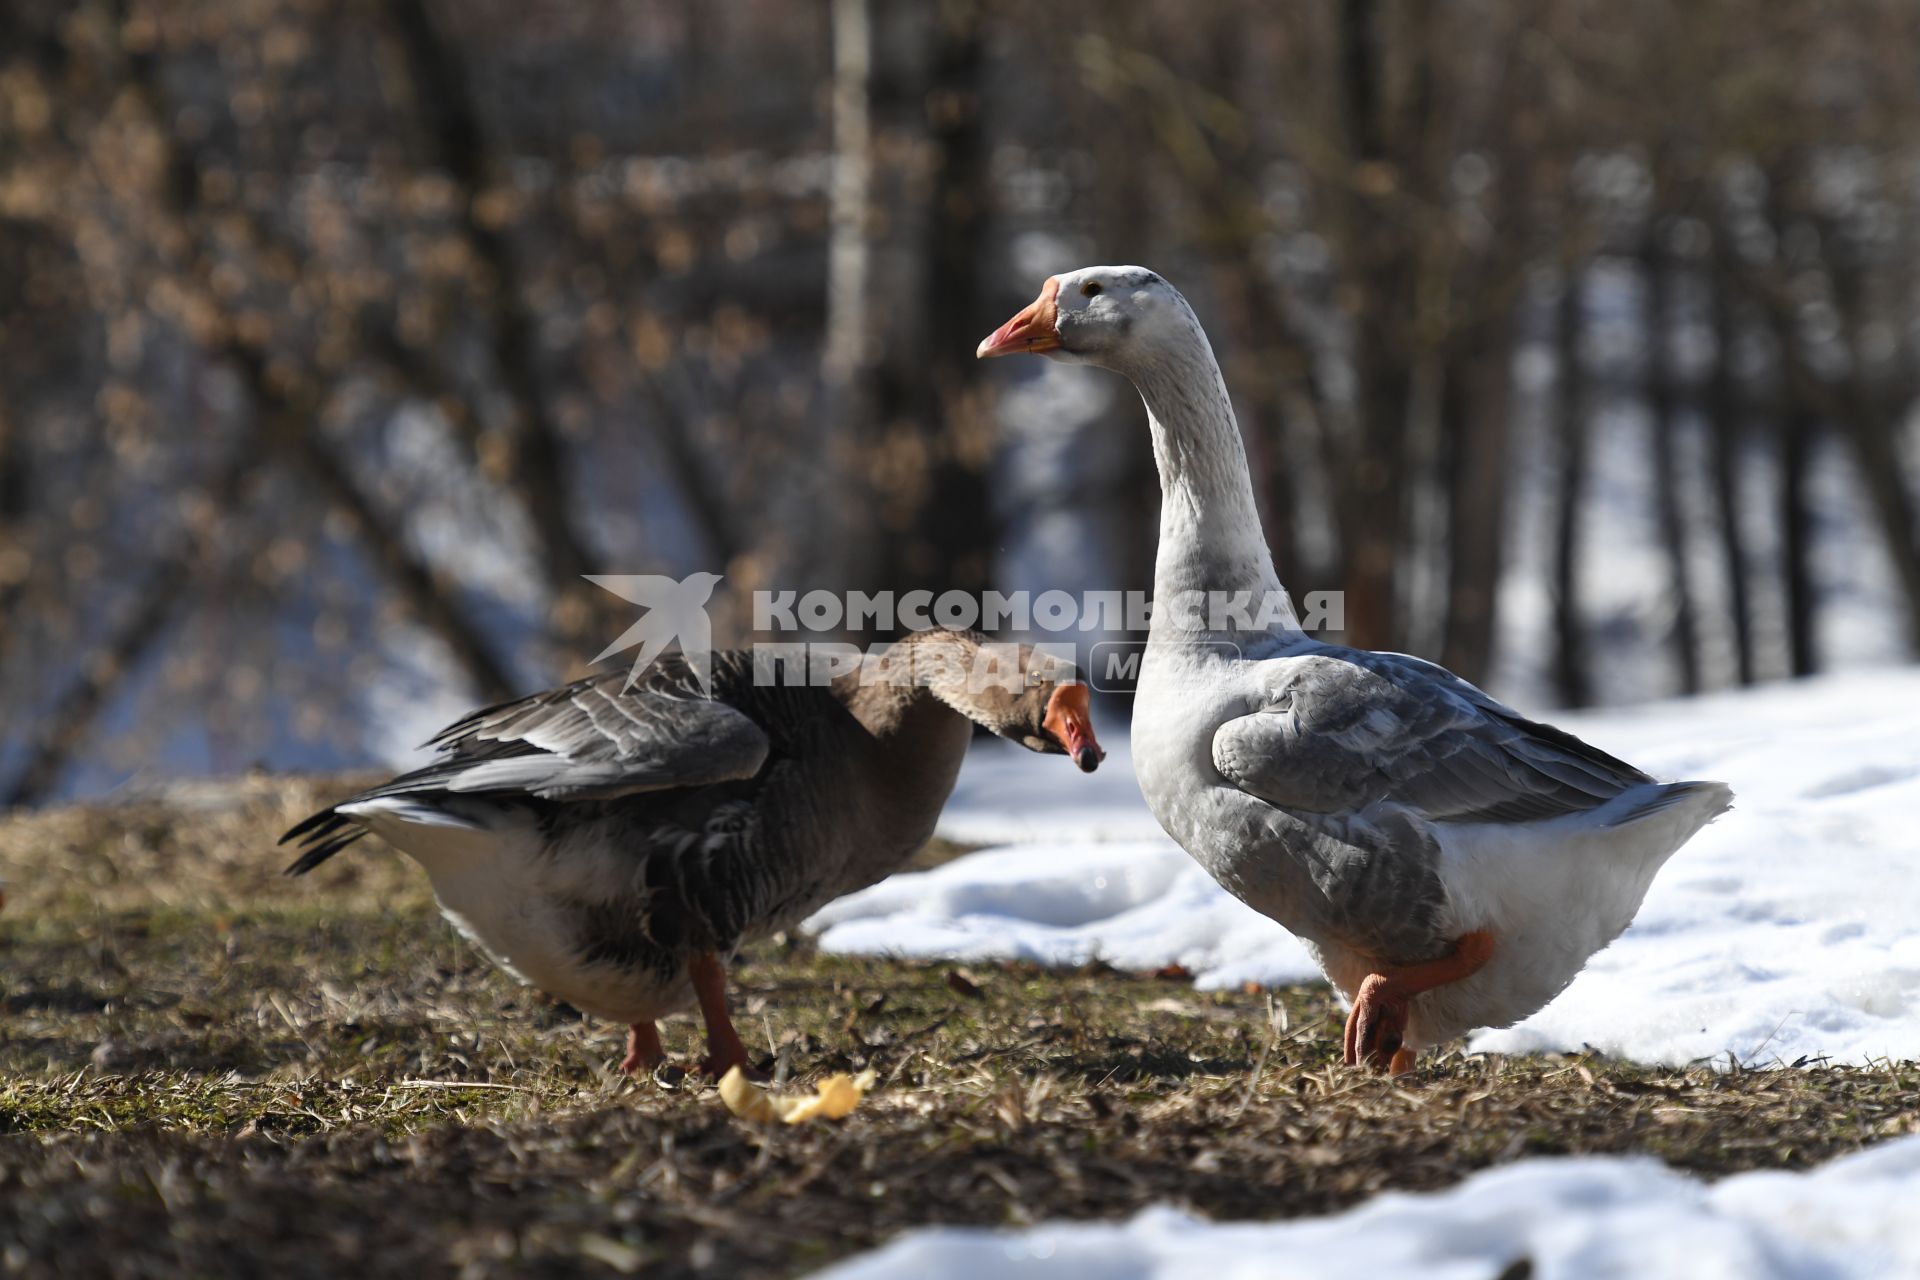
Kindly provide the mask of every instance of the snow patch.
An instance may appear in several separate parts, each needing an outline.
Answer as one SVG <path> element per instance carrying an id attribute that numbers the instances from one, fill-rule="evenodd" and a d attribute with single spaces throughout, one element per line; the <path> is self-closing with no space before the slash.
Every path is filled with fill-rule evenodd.
<path id="1" fill-rule="evenodd" d="M 1480 1032 L 1469 1047 L 1494 1052 L 1594 1049 L 1646 1063 L 1737 1059 L 1744 1063 L 1920 1059 L 1920 760 L 1920 672 L 1859 673 L 1562 720 L 1563 726 L 1667 779 L 1718 778 L 1734 786 L 1736 807 L 1683 848 L 1659 875 L 1635 923 L 1545 1009 L 1513 1028 Z M 1299 942 L 1225 893 L 1162 834 L 1137 793 L 1123 733 L 1099 726 L 1110 757 L 1093 778 L 1064 775 L 1055 762 L 995 743 L 971 757 L 940 830 L 951 839 L 1003 845 L 919 874 L 903 875 L 830 905 L 810 921 L 828 950 L 967 960 L 1018 959 L 1066 966 L 1097 958 L 1129 970 L 1183 964 L 1205 989 L 1302 981 L 1317 973 Z"/>
<path id="2" fill-rule="evenodd" d="M 1387 1193 L 1338 1216 L 1273 1223 L 1214 1224 L 1168 1207 L 1154 1207 L 1120 1224 L 1049 1224 L 1023 1231 L 941 1228 L 913 1230 L 883 1248 L 823 1272 L 823 1280 L 957 1280 L 1070 1276 L 1078 1280 L 1289 1280 L 1352 1275 L 1356 1259 L 1367 1274 L 1412 1274 L 1439 1280 L 1484 1280 L 1513 1273 L 1549 1280 L 1620 1276 L 1649 1280 L 1828 1280 L 1840 1276 L 1920 1275 L 1920 1216 L 1909 1211 L 1920 1182 L 1920 1138 L 1908 1137 L 1805 1173 L 1751 1172 L 1708 1185 L 1643 1157 L 1590 1157 L 1528 1160 L 1479 1173 L 1447 1191 L 1425 1194 Z"/>

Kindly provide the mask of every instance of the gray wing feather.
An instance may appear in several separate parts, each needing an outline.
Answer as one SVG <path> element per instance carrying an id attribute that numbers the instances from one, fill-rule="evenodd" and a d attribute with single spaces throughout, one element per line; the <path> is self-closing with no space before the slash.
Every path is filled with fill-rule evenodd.
<path id="1" fill-rule="evenodd" d="M 448 757 L 434 768 L 436 785 L 455 792 L 522 791 L 545 798 L 603 798 L 750 778 L 759 771 L 770 750 L 768 735 L 751 718 L 722 700 L 703 698 L 670 675 L 623 690 L 623 672 L 611 672 L 517 702 L 475 713 L 442 732 L 430 744 Z"/>
<path id="2" fill-rule="evenodd" d="M 526 698 L 476 711 L 445 729 L 428 744 L 442 754 L 433 762 L 308 817 L 288 831 L 280 843 L 299 842 L 304 851 L 288 872 L 302 875 L 360 837 L 365 830 L 348 810 L 356 803 L 399 796 L 422 796 L 426 808 L 455 793 L 515 802 L 527 798 L 594 801 L 757 778 L 772 752 L 769 733 L 734 701 L 742 701 L 777 725 L 780 714 L 794 716 L 794 704 L 765 696 L 752 683 L 751 655 L 732 651 L 714 655 L 715 688 L 727 694 L 708 700 L 687 664 L 675 655 L 656 663 L 642 682 L 628 690 L 623 672 L 608 672 Z"/>
<path id="3" fill-rule="evenodd" d="M 1212 743 L 1218 770 L 1244 791 L 1302 815 L 1357 815 L 1378 806 L 1396 806 L 1414 818 L 1432 822 L 1529 822 L 1595 809 L 1629 788 L 1653 781 L 1647 774 L 1553 727 L 1529 721 L 1444 669 L 1404 655 L 1337 650 L 1271 661 L 1273 680 L 1267 706 L 1219 726 Z"/>

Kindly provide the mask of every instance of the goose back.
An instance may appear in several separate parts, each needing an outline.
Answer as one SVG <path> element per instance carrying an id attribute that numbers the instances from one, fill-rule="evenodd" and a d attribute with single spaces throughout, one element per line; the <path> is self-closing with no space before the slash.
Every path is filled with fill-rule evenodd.
<path id="1" fill-rule="evenodd" d="M 304 874 L 372 830 L 424 865 L 448 917 L 495 960 L 531 983 L 594 1014 L 629 1022 L 655 1018 L 686 1003 L 686 960 L 697 951 L 729 956 L 744 942 L 793 926 L 825 902 L 891 874 L 929 837 L 958 774 L 973 729 L 968 719 L 918 687 L 857 697 L 853 689 L 759 682 L 751 651 L 715 652 L 707 698 L 678 654 L 662 658 L 631 688 L 619 670 L 470 714 L 435 737 L 440 759 L 307 818 L 284 837 L 304 850 L 289 873 Z"/>

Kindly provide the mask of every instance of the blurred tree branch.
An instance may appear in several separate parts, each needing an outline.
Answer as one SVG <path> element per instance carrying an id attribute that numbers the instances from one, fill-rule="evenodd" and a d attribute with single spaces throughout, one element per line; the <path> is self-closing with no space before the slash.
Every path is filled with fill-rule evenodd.
<path id="1" fill-rule="evenodd" d="M 495 700 L 512 694 L 514 684 L 501 663 L 494 658 L 430 568 L 408 546 L 404 534 L 381 516 L 344 471 L 316 427 L 317 398 L 310 393 L 317 380 L 311 370 L 275 369 L 265 353 L 245 338 L 219 301 L 221 291 L 206 276 L 217 260 L 202 222 L 200 167 L 191 145 L 184 143 L 171 125 L 176 115 L 168 100 L 157 55 L 148 49 L 129 49 L 123 54 L 127 80 L 145 105 L 165 154 L 167 213 L 178 223 L 188 247 L 189 271 L 220 321 L 211 355 L 229 362 L 241 375 L 255 413 L 255 428 L 265 453 L 280 461 L 351 515 L 364 547 L 416 616 L 447 645 L 481 695 Z M 270 245 L 274 236 L 256 217 L 247 219 L 249 233 L 259 244 Z M 128 19 L 125 0 L 115 0 L 114 10 L 123 26 Z M 285 390 L 292 385 L 308 388 L 308 395 L 297 401 Z"/>
<path id="2" fill-rule="evenodd" d="M 1671 587 L 1671 643 L 1683 695 L 1697 694 L 1701 687 L 1695 602 L 1682 491 L 1677 378 L 1673 365 L 1671 264 L 1659 241 L 1665 225 L 1656 217 L 1646 227 L 1639 255 L 1645 293 L 1645 331 L 1648 335 L 1646 377 L 1656 509 Z"/>
<path id="3" fill-rule="evenodd" d="M 226 520 L 235 513 L 241 495 L 262 459 L 256 441 L 248 440 L 233 450 L 205 486 L 209 516 L 184 530 L 178 544 L 153 559 L 139 576 L 132 600 L 80 660 L 75 676 L 38 721 L 39 732 L 29 747 L 26 760 L 0 794 L 0 808 L 35 805 L 51 793 L 123 683 L 191 603 L 200 568 L 207 560 Z"/>
<path id="4" fill-rule="evenodd" d="M 1562 268 L 1554 329 L 1555 415 L 1560 454 L 1556 482 L 1550 587 L 1554 635 L 1553 666 L 1556 686 L 1563 705 L 1574 708 L 1589 705 L 1592 699 L 1584 630 L 1579 607 L 1583 501 L 1587 486 L 1588 452 L 1586 381 L 1582 358 L 1584 319 L 1581 275 L 1577 266 Z"/>
<path id="5" fill-rule="evenodd" d="M 1714 222 L 1709 229 L 1711 252 L 1709 262 L 1714 359 L 1706 406 L 1711 435 L 1713 488 L 1717 510 L 1722 569 L 1727 581 L 1735 654 L 1735 679 L 1744 687 L 1756 679 L 1750 575 L 1746 545 L 1744 509 L 1738 480 L 1744 408 L 1736 365 L 1740 334 L 1732 296 L 1738 287 L 1733 277 L 1737 267 L 1723 222 Z"/>
<path id="6" fill-rule="evenodd" d="M 1790 398 L 1839 426 L 1854 458 L 1901 592 L 1904 646 L 1910 654 L 1920 648 L 1920 518 L 1899 451 L 1898 421 L 1885 396 L 1871 385 L 1858 337 L 1861 304 L 1853 277 L 1823 259 L 1815 272 L 1840 322 L 1830 341 L 1841 350 L 1842 371 L 1827 377 L 1808 353 L 1802 325 L 1803 302 L 1783 273 L 1783 264 L 1742 262 L 1747 290 L 1771 316 Z M 1800 411 L 1789 408 L 1787 420 L 1793 433 L 1801 430 Z M 1790 435 L 1787 442 L 1796 453 L 1805 448 L 1804 437 Z M 1814 597 L 1810 585 L 1803 587 L 1809 608 Z M 1780 201 L 1775 203 L 1774 217 L 1785 217 Z M 1790 581 L 1807 573 L 1802 567 L 1789 574 Z M 1811 649 L 1809 645 L 1796 645 L 1796 653 Z M 1778 225 L 1776 240 L 1786 231 Z"/>
<path id="7" fill-rule="evenodd" d="M 394 0 L 384 7 L 398 33 L 414 86 L 414 107 L 426 122 L 442 164 L 459 188 L 455 205 L 460 225 L 486 272 L 480 291 L 488 310 L 494 360 L 511 407 L 511 466 L 525 496 L 554 596 L 554 622 L 563 640 L 578 640 L 612 617 L 604 593 L 592 590 L 583 577 L 599 571 L 595 559 L 573 524 L 579 504 L 567 471 L 567 454 L 541 388 L 537 323 L 528 309 L 517 258 L 504 225 L 483 213 L 503 180 L 462 58 L 429 11 L 427 0 Z"/>

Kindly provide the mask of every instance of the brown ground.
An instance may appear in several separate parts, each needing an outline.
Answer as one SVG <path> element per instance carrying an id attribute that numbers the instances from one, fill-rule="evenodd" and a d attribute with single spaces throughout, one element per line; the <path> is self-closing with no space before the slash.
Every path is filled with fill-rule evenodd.
<path id="1" fill-rule="evenodd" d="M 1489 1164 L 1543 1153 L 1643 1151 L 1704 1174 L 1811 1164 L 1920 1125 L 1911 1107 L 1920 1067 L 1739 1072 L 1645 1069 L 1589 1058 L 1442 1058 L 1400 1083 L 1367 1078 L 1338 1066 L 1338 1022 L 1323 989 L 1201 994 L 1181 980 L 1098 970 L 925 966 L 821 957 L 799 943 L 758 948 L 737 973 L 741 1031 L 796 1080 L 873 1065 L 883 1085 L 847 1123 L 762 1131 L 731 1118 L 708 1087 L 630 1081 L 611 1071 L 622 1037 L 496 975 L 437 918 L 420 875 L 387 851 L 360 845 L 304 881 L 282 880 L 272 837 L 332 788 L 261 779 L 125 806 L 61 811 L 0 822 L 0 869 L 10 899 L 0 915 L 0 1275 L 509 1275 L 644 1270 L 647 1275 L 775 1276 L 799 1273 L 923 1223 L 1017 1224 L 1047 1217 L 1115 1217 L 1164 1200 L 1227 1218 L 1324 1213 L 1388 1187 L 1439 1188 Z M 669 1050 L 691 1056 L 694 1027 L 669 1024 Z"/>

